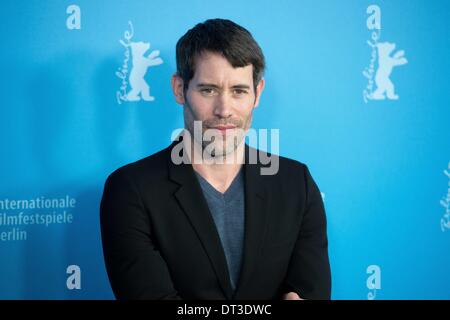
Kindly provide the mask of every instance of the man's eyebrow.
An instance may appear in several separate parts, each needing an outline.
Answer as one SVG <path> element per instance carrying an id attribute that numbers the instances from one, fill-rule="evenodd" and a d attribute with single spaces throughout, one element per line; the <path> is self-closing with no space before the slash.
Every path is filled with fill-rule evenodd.
<path id="1" fill-rule="evenodd" d="M 245 84 L 238 84 L 231 87 L 234 89 L 250 89 L 250 86 Z"/>
<path id="2" fill-rule="evenodd" d="M 198 83 L 197 86 L 197 88 L 207 87 L 209 88 L 213 87 L 211 88 L 220 88 L 220 87 L 212 83 Z"/>
<path id="3" fill-rule="evenodd" d="M 211 88 L 215 88 L 219 89 L 221 87 L 217 85 L 212 83 L 199 83 L 195 86 L 197 86 L 197 88 L 205 88 L 203 87 Z M 230 88 L 237 89 L 250 89 L 250 86 L 246 84 L 236 84 L 238 85 L 234 85 Z"/>

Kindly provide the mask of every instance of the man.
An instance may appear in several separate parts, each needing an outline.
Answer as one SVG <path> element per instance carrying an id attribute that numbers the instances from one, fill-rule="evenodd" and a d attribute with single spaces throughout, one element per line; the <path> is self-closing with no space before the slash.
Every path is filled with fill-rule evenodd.
<path id="1" fill-rule="evenodd" d="M 186 33 L 178 42 L 176 49 L 177 72 L 172 78 L 172 86 L 176 101 L 183 106 L 185 129 L 183 134 L 167 148 L 151 156 L 116 170 L 107 179 L 101 204 L 101 225 L 104 254 L 107 271 L 114 294 L 119 299 L 329 299 L 331 288 L 325 213 L 321 195 L 306 166 L 299 162 L 271 154 L 270 159 L 279 165 L 276 171 L 265 175 L 263 161 L 249 161 L 257 151 L 245 144 L 245 133 L 250 128 L 253 111 L 258 105 L 264 86 L 263 75 L 265 64 L 261 49 L 247 30 L 229 20 L 213 19 L 197 25 Z M 268 159 L 269 154 L 258 152 L 259 157 Z"/>

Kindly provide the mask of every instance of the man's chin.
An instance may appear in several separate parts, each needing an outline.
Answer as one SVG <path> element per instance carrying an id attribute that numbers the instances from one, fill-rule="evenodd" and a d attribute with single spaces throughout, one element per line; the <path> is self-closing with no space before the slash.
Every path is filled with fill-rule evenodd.
<path id="1" fill-rule="evenodd" d="M 215 158 L 222 158 L 232 156 L 234 156 L 236 152 L 241 145 L 243 141 L 244 140 L 242 140 L 237 143 L 233 142 L 233 140 L 230 140 L 229 144 L 225 145 L 226 146 L 221 145 L 221 146 L 211 143 L 204 145 L 203 152 L 204 152 L 204 156 Z"/>
<path id="2" fill-rule="evenodd" d="M 206 156 L 215 158 L 224 157 L 234 154 L 237 148 L 233 147 L 228 148 L 220 147 L 212 147 L 209 145 L 205 148 L 204 149 L 204 155 Z"/>

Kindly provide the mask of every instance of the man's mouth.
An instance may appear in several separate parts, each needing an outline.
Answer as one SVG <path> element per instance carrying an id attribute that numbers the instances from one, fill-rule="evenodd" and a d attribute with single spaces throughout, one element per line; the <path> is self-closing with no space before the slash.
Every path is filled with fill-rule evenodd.
<path id="1" fill-rule="evenodd" d="M 237 127 L 234 125 L 217 125 L 219 126 L 209 127 L 212 129 L 216 129 L 223 133 L 227 133 L 226 132 L 234 129 Z"/>

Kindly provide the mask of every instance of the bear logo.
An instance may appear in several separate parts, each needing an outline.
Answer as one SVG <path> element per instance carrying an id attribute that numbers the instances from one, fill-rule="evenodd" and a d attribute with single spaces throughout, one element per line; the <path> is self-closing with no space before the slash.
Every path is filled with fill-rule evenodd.
<path id="1" fill-rule="evenodd" d="M 150 95 L 150 88 L 144 78 L 149 67 L 159 65 L 163 63 L 163 61 L 159 56 L 159 50 L 153 50 L 146 58 L 145 54 L 150 48 L 150 43 L 139 41 L 141 42 L 130 42 L 126 44 L 121 41 L 124 46 L 131 48 L 132 63 L 132 67 L 129 78 L 131 89 L 126 96 L 126 101 L 140 101 L 141 98 L 146 101 L 155 101 L 154 97 Z"/>
<path id="2" fill-rule="evenodd" d="M 402 50 L 397 51 L 392 57 L 391 54 L 395 49 L 396 45 L 394 43 L 385 42 L 381 43 L 377 43 L 376 45 L 378 52 L 378 68 L 376 72 L 375 79 L 375 83 L 377 86 L 376 90 L 372 93 L 371 98 L 375 100 L 384 100 L 387 96 L 387 98 L 392 100 L 396 100 L 400 97 L 395 94 L 395 89 L 394 85 L 390 79 L 390 76 L 394 67 L 405 64 L 408 62 L 404 55 L 404 51 Z"/>

